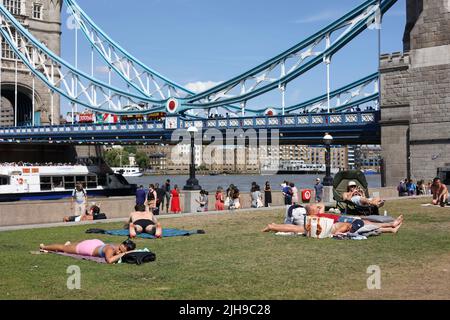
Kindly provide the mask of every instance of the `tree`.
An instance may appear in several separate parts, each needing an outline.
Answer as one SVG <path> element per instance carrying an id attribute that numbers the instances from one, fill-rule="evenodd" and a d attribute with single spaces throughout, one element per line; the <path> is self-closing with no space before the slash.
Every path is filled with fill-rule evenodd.
<path id="1" fill-rule="evenodd" d="M 137 154 L 137 150 L 136 146 L 126 146 L 122 149 L 125 151 L 129 153 L 130 154 Z"/>
<path id="2" fill-rule="evenodd" d="M 105 160 L 107 164 L 111 167 L 118 167 L 125 166 L 129 165 L 129 154 L 127 151 L 120 149 L 111 149 L 113 150 L 106 151 L 105 154 Z"/>
<path id="3" fill-rule="evenodd" d="M 139 151 L 137 153 L 136 151 L 135 158 L 136 164 L 142 169 L 146 169 L 150 166 L 150 162 L 149 158 L 145 152 Z"/>

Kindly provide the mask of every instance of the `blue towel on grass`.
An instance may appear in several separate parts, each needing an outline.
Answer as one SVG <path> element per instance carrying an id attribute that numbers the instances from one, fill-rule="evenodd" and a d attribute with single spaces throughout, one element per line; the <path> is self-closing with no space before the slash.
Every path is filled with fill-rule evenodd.
<path id="1" fill-rule="evenodd" d="M 162 237 L 188 236 L 192 234 L 201 234 L 206 233 L 202 230 L 198 230 L 188 231 L 184 230 L 176 229 L 163 228 Z M 110 235 L 117 236 L 121 236 L 128 237 L 130 232 L 126 229 L 120 229 L 118 230 L 105 230 L 105 234 Z M 152 235 L 146 233 L 142 233 L 137 235 L 138 238 L 153 239 L 157 238 L 156 237 Z"/>

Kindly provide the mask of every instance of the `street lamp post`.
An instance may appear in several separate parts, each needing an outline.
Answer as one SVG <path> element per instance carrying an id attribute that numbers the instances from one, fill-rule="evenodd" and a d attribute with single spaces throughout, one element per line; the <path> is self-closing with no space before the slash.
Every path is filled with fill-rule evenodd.
<path id="1" fill-rule="evenodd" d="M 188 132 L 190 133 L 191 141 L 191 149 L 190 147 L 191 157 L 189 173 L 190 176 L 186 183 L 186 184 L 183 189 L 184 190 L 190 191 L 201 190 L 201 186 L 199 185 L 199 181 L 196 179 L 195 174 L 195 138 L 194 140 L 195 135 L 198 131 L 198 129 L 197 128 L 192 126 L 188 128 Z"/>
<path id="2" fill-rule="evenodd" d="M 327 132 L 323 138 L 323 141 L 326 147 L 326 153 L 325 157 L 326 165 L 326 174 L 323 181 L 323 185 L 326 186 L 333 186 L 333 179 L 331 175 L 331 146 L 333 139 L 333 137 L 328 133 Z"/>

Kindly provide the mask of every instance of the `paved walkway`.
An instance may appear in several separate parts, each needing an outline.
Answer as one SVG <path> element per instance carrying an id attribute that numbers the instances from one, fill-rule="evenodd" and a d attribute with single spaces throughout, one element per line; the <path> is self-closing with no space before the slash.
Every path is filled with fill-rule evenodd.
<path id="1" fill-rule="evenodd" d="M 48 228 L 63 227 L 70 227 L 86 225 L 92 225 L 105 224 L 119 222 L 125 222 L 126 218 L 119 218 L 115 219 L 111 219 L 91 221 L 72 223 L 56 223 L 40 224 L 28 225 L 10 226 L 0 227 L 0 232 L 34 229 Z M 221 215 L 230 214 L 230 211 L 224 210 L 226 211 L 212 211 L 200 213 L 193 213 L 173 214 L 159 215 L 158 219 L 162 220 L 167 219 L 171 219 L 185 217 L 198 216 Z M 275 209 L 282 209 L 286 206 L 277 206 L 275 207 L 266 208 L 250 209 L 242 209 L 234 212 L 240 212 L 269 211 Z M 402 200 L 412 200 L 422 198 L 430 198 L 430 194 L 425 196 L 403 197 L 398 197 L 386 198 L 385 201 Z M 326 203 L 325 205 L 331 207 L 335 206 L 335 202 L 330 203 Z"/>

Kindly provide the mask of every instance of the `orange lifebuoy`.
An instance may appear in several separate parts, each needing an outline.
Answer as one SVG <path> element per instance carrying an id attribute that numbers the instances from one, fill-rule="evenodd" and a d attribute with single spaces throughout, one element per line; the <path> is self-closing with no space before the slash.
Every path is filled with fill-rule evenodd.
<path id="1" fill-rule="evenodd" d="M 21 186 L 22 185 L 24 181 L 21 177 L 20 179 L 19 177 L 18 182 Z"/>

